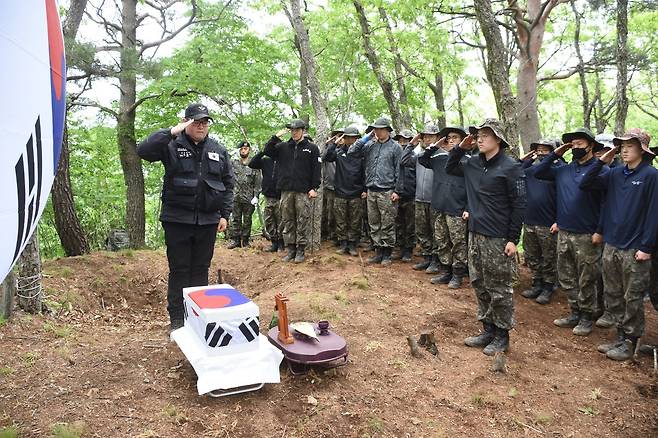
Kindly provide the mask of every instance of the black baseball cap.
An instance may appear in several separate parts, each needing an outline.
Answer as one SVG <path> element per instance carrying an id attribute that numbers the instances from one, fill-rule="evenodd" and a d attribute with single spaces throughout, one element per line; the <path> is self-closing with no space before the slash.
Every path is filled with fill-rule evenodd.
<path id="1" fill-rule="evenodd" d="M 192 103 L 186 108 L 184 117 L 189 120 L 191 119 L 196 121 L 202 119 L 207 118 L 214 121 L 210 115 L 209 115 L 207 106 L 200 103 Z"/>

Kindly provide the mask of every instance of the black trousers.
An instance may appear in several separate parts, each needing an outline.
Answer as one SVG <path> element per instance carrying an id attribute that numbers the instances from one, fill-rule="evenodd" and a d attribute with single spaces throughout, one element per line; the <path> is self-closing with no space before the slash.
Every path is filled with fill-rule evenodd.
<path id="1" fill-rule="evenodd" d="M 163 222 L 169 269 L 168 281 L 167 308 L 171 321 L 184 319 L 184 313 L 182 289 L 186 287 L 203 286 L 208 285 L 208 272 L 213 255 L 218 224 L 202 225 L 195 225 L 167 222 Z"/>

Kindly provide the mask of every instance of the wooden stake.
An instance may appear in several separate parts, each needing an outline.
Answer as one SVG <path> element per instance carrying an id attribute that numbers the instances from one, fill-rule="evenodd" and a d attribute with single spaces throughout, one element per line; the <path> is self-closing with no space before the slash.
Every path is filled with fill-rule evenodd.
<path id="1" fill-rule="evenodd" d="M 294 340 L 289 331 L 289 323 L 287 311 L 287 306 L 288 298 L 282 293 L 277 293 L 275 296 L 275 308 L 278 312 L 278 330 L 279 328 L 278 338 L 282 343 L 287 344 L 292 344 Z"/>

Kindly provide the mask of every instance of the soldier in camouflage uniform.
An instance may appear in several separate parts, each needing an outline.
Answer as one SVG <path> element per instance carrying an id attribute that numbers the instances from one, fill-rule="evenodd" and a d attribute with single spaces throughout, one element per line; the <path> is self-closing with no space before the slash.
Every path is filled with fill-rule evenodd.
<path id="1" fill-rule="evenodd" d="M 597 161 L 593 154 L 603 147 L 589 130 L 581 128 L 562 136 L 562 140 L 565 144 L 559 147 L 540 163 L 536 167 L 535 178 L 555 181 L 557 205 L 556 218 L 558 233 L 557 257 L 558 261 L 558 277 L 561 287 L 567 294 L 571 311 L 570 315 L 553 321 L 558 327 L 571 328 L 574 335 L 587 337 L 593 330 L 593 315 L 596 305 L 596 284 L 599 276 L 602 247 L 601 237 L 597 232 L 603 198 L 601 192 L 581 190 L 579 187 L 584 175 Z M 561 157 L 572 146 L 573 162 L 560 167 L 554 167 L 553 162 Z M 609 171 L 606 165 L 604 172 Z"/>
<path id="2" fill-rule="evenodd" d="M 633 128 L 624 135 L 613 140 L 616 147 L 604 154 L 586 173 L 580 185 L 585 190 L 603 191 L 605 195 L 602 214 L 601 227 L 605 244 L 603 252 L 603 278 L 608 310 L 617 324 L 617 339 L 611 343 L 599 346 L 598 350 L 611 359 L 621 361 L 630 359 L 635 351 L 638 339 L 644 335 L 645 326 L 644 309 L 644 295 L 649 286 L 652 256 L 655 252 L 658 233 L 658 171 L 650 164 L 655 156 L 649 147 L 650 135 L 638 128 Z M 607 172 L 600 172 L 606 164 L 613 160 L 617 148 L 621 149 L 621 156 L 625 166 L 618 166 Z"/>
<path id="3" fill-rule="evenodd" d="M 396 243 L 400 250 L 399 256 L 394 256 L 393 259 L 400 259 L 404 262 L 410 262 L 412 258 L 413 249 L 416 243 L 415 228 L 415 201 L 416 171 L 415 167 L 404 166 L 401 162 L 400 167 L 400 173 L 395 190 L 399 197 L 397 204 L 396 229 Z M 413 147 L 410 142 L 414 136 L 410 130 L 404 129 L 394 136 L 394 140 L 399 142 L 402 149 L 402 155 L 413 152 Z"/>
<path id="4" fill-rule="evenodd" d="M 466 132 L 461 127 L 446 127 L 438 133 L 440 140 L 426 149 L 423 155 L 418 159 L 419 163 L 432 171 L 434 175 L 431 206 L 435 212 L 434 233 L 436 245 L 436 253 L 441 267 L 445 272 L 431 279 L 432 284 L 448 284 L 449 289 L 457 289 L 461 287 L 463 279 L 467 274 L 467 223 L 464 216 L 467 201 L 465 184 L 463 176 L 457 175 L 450 175 L 446 173 L 446 164 L 450 150 L 459 145 L 466 136 Z M 472 155 L 468 151 L 463 159 L 467 159 Z"/>
<path id="5" fill-rule="evenodd" d="M 335 163 L 336 169 L 335 182 L 336 197 L 334 203 L 336 230 L 339 246 L 337 253 L 343 254 L 358 255 L 356 247 L 360 236 L 362 216 L 362 199 L 366 197 L 364 182 L 364 168 L 362 159 L 347 155 L 347 150 L 361 135 L 356 127 L 347 127 L 340 136 L 336 136 L 331 139 L 323 156 L 323 161 L 329 163 Z"/>
<path id="6" fill-rule="evenodd" d="M 387 265 L 392 264 L 391 255 L 396 239 L 395 231 L 396 203 L 399 197 L 394 191 L 399 174 L 399 165 L 401 149 L 398 143 L 391 138 L 392 127 L 389 119 L 383 117 L 376 120 L 373 124 L 368 126 L 365 136 L 354 143 L 348 150 L 348 156 L 363 157 L 365 166 L 365 184 L 367 189 L 368 217 L 372 238 L 374 242 L 376 251 L 375 255 L 368 259 L 368 263 Z"/>
<path id="7" fill-rule="evenodd" d="M 281 190 L 281 210 L 283 226 L 283 237 L 288 250 L 283 260 L 289 262 L 302 263 L 305 259 L 305 250 L 308 239 L 308 228 L 311 221 L 312 207 L 321 183 L 321 160 L 318 147 L 304 135 L 307 128 L 306 122 L 300 119 L 296 119 L 285 125 L 290 130 L 291 138 L 286 141 L 280 141 L 276 144 L 268 142 L 264 150 L 265 154 L 277 161 L 277 166 L 279 178 L 277 188 Z"/>
<path id="8" fill-rule="evenodd" d="M 261 180 L 260 172 L 251 168 L 248 166 L 251 147 L 247 141 L 243 141 L 238 144 L 239 158 L 232 161 L 235 177 L 234 202 L 234 206 L 230 231 L 233 242 L 226 248 L 231 249 L 249 246 L 252 222 L 252 217 L 257 203 L 260 190 Z"/>
<path id="9" fill-rule="evenodd" d="M 281 234 L 280 191 L 276 188 L 278 179 L 276 162 L 261 151 L 252 158 L 248 166 L 261 171 L 261 177 L 262 181 L 261 185 L 262 193 L 265 198 L 265 205 L 263 211 L 263 216 L 264 226 L 271 243 L 271 246 L 264 251 L 271 252 L 282 251 L 286 248 Z M 275 135 L 268 142 L 276 144 L 279 141 Z"/>
<path id="10" fill-rule="evenodd" d="M 521 160 L 526 176 L 528 197 L 525 220 L 524 247 L 524 257 L 532 275 L 532 288 L 521 293 L 523 297 L 535 299 L 538 304 L 548 304 L 554 292 L 557 279 L 556 267 L 557 253 L 557 233 L 555 228 L 557 203 L 555 181 L 536 179 L 535 174 L 538 165 L 561 143 L 556 140 L 546 139 L 531 143 L 529 152 Z M 556 160 L 552 163 L 552 167 L 560 167 L 565 163 L 561 160 Z"/>
<path id="11" fill-rule="evenodd" d="M 327 240 L 331 240 L 338 244 L 336 235 L 335 212 L 334 200 L 336 196 L 335 187 L 335 183 L 336 163 L 323 161 L 322 166 L 322 184 L 323 188 L 322 205 L 321 234 L 323 239 Z M 344 133 L 344 128 L 339 128 L 331 132 L 331 139 L 335 140 Z M 329 144 L 329 139 L 325 145 L 325 151 Z"/>
<path id="12" fill-rule="evenodd" d="M 483 353 L 489 355 L 507 351 L 509 347 L 509 331 L 514 325 L 513 285 L 517 277 L 516 255 L 526 203 L 525 176 L 519 163 L 505 155 L 504 149 L 509 146 L 503 135 L 502 126 L 498 120 L 488 118 L 482 125 L 469 128 L 470 134 L 459 145 L 450 151 L 446 167 L 448 174 L 465 176 L 469 217 L 469 265 L 471 284 L 475 290 L 478 304 L 477 318 L 483 323 L 484 333 L 466 338 L 464 342 L 467 346 L 483 348 Z M 480 151 L 467 160 L 463 160 L 465 154 L 472 149 L 472 142 L 475 137 Z"/>

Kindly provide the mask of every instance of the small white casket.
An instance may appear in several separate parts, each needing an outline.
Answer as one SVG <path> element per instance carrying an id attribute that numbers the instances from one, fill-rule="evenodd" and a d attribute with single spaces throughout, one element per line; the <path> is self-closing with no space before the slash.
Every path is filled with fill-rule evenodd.
<path id="1" fill-rule="evenodd" d="M 185 326 L 191 328 L 205 346 L 208 356 L 216 356 L 255 351 L 259 349 L 259 310 L 258 306 L 227 283 L 200 287 L 183 288 L 183 292 L 185 311 Z"/>

